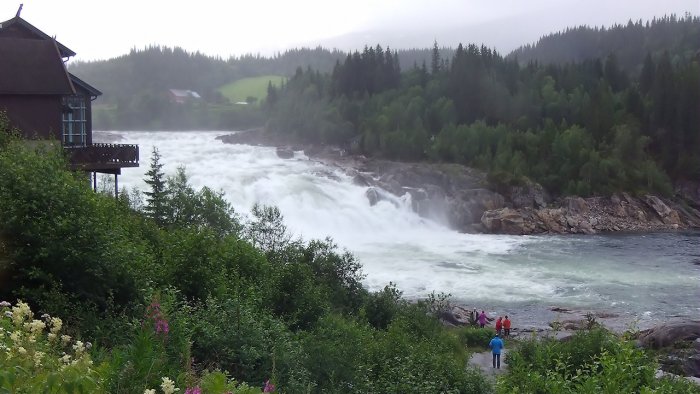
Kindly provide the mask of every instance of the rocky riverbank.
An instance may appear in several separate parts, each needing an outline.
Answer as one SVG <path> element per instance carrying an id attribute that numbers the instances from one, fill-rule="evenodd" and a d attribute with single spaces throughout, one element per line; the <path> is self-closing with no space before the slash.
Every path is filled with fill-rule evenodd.
<path id="1" fill-rule="evenodd" d="M 343 149 L 293 144 L 289 138 L 257 129 L 242 133 L 232 134 L 217 137 L 225 143 L 274 146 L 280 158 L 292 158 L 295 151 L 302 151 L 309 157 L 340 168 L 352 176 L 356 184 L 367 187 L 368 204 L 374 205 L 385 199 L 390 202 L 408 194 L 414 211 L 421 216 L 443 223 L 461 232 L 516 234 L 593 234 L 603 232 L 635 232 L 668 231 L 700 228 L 700 182 L 688 182 L 678 185 L 674 199 L 653 195 L 632 196 L 628 193 L 618 193 L 608 197 L 569 197 L 553 199 L 541 185 L 532 182 L 516 186 L 492 186 L 484 172 L 457 164 L 431 163 L 407 163 L 365 158 L 361 156 L 347 155 Z"/>
<path id="2" fill-rule="evenodd" d="M 551 338 L 562 341 L 566 341 L 573 337 L 577 331 L 601 326 L 620 335 L 624 332 L 636 338 L 637 346 L 653 351 L 660 363 L 659 376 L 666 375 L 682 376 L 700 385 L 700 320 L 672 320 L 639 331 L 629 319 L 614 313 L 578 310 L 556 307 L 551 307 L 550 311 L 557 313 L 557 318 L 542 326 L 514 326 L 509 337 L 516 340 L 535 338 Z M 456 327 L 469 325 L 469 308 L 455 305 L 441 312 L 440 316 L 443 324 Z M 490 358 L 477 358 L 471 361 L 489 373 L 489 368 Z M 488 325 L 493 328 L 493 321 Z"/>

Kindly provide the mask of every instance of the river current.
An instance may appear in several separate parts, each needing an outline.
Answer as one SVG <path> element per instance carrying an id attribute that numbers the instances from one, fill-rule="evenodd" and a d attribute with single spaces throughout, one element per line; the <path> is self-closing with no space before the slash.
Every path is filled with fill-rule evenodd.
<path id="1" fill-rule="evenodd" d="M 224 144 L 214 138 L 227 132 L 202 131 L 198 132 L 110 132 L 122 135 L 121 143 L 139 143 L 141 168 L 125 169 L 119 179 L 120 187 L 146 189 L 144 174 L 148 169 L 153 145 L 159 149 L 166 174 L 172 175 L 178 166 L 185 166 L 191 184 L 196 187 L 207 186 L 224 192 L 227 199 L 240 214 L 246 215 L 255 203 L 276 205 L 284 215 L 286 224 L 294 235 L 306 239 L 332 237 L 337 244 L 353 253 L 363 265 L 366 286 L 372 290 L 380 289 L 390 282 L 395 283 L 407 298 L 423 297 L 434 291 L 449 293 L 455 301 L 499 315 L 511 314 L 516 322 L 536 326 L 560 317 L 549 309 L 554 306 L 619 314 L 625 322 L 635 321 L 640 328 L 671 318 L 696 318 L 700 316 L 700 232 L 566 236 L 523 236 L 462 234 L 412 213 L 409 195 L 370 205 L 365 195 L 366 187 L 354 185 L 350 177 L 341 170 L 309 159 L 300 151 L 291 159 L 278 159 L 274 148 Z M 96 131 L 96 141 L 107 136 Z"/>

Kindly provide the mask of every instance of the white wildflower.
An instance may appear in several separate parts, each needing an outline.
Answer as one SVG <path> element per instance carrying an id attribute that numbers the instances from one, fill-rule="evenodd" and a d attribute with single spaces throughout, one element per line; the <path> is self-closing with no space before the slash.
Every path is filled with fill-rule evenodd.
<path id="1" fill-rule="evenodd" d="M 143 394 L 156 394 L 155 389 L 145 389 Z"/>
<path id="2" fill-rule="evenodd" d="M 52 342 L 56 339 L 57 335 L 53 333 L 49 333 L 47 336 L 49 341 Z"/>
<path id="3" fill-rule="evenodd" d="M 78 340 L 73 346 L 73 348 L 76 353 L 76 355 L 81 354 L 85 349 L 84 345 L 82 341 Z"/>
<path id="4" fill-rule="evenodd" d="M 50 319 L 51 329 L 50 328 L 51 333 L 57 334 L 61 329 L 62 327 L 62 321 L 59 317 L 54 317 Z"/>
<path id="5" fill-rule="evenodd" d="M 22 332 L 20 331 L 15 331 L 10 334 L 10 337 L 13 342 L 17 343 L 21 341 Z"/>
<path id="6" fill-rule="evenodd" d="M 37 367 L 41 366 L 41 361 L 45 354 L 46 353 L 38 351 L 34 353 L 34 360 L 35 364 Z"/>
<path id="7" fill-rule="evenodd" d="M 43 321 L 39 320 L 34 320 L 29 324 L 29 328 L 32 333 L 32 334 L 37 335 L 42 332 L 46 325 Z"/>
<path id="8" fill-rule="evenodd" d="M 173 381 L 169 378 L 168 377 L 164 377 L 162 378 L 161 389 L 163 390 L 164 394 L 172 394 L 179 390 L 179 388 L 176 388 Z"/>
<path id="9" fill-rule="evenodd" d="M 27 353 L 27 351 L 24 347 L 20 346 L 21 347 L 18 347 L 17 351 L 21 354 L 23 355 Z"/>
<path id="10" fill-rule="evenodd" d="M 33 316 L 30 308 L 28 304 L 21 301 L 18 301 L 15 307 L 12 308 L 12 312 L 13 314 L 12 319 L 15 324 L 19 325 L 23 322 L 25 318 L 30 320 Z"/>
<path id="11" fill-rule="evenodd" d="M 2 301 L 1 303 L 0 301 L 0 307 L 10 307 L 11 305 L 10 303 L 6 301 Z"/>
<path id="12" fill-rule="evenodd" d="M 65 334 L 61 336 L 61 340 L 63 345 L 65 346 L 66 345 L 70 342 L 71 338 L 69 335 L 65 335 Z"/>
<path id="13" fill-rule="evenodd" d="M 63 363 L 67 364 L 70 363 L 71 357 L 70 355 L 64 353 L 64 354 L 60 359 Z"/>
<path id="14" fill-rule="evenodd" d="M 10 311 L 6 311 L 4 314 L 5 318 L 6 317 L 12 318 L 13 317 L 13 313 Z"/>

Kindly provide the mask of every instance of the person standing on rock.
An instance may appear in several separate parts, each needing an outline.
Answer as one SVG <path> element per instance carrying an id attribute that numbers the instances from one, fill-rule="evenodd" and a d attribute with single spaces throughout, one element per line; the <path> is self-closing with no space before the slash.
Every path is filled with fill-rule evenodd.
<path id="1" fill-rule="evenodd" d="M 479 315 L 479 314 L 476 308 L 474 308 L 470 315 L 469 320 L 470 318 L 470 325 L 474 327 L 476 327 L 478 323 Z"/>
<path id="2" fill-rule="evenodd" d="M 497 335 L 501 335 L 502 323 L 502 318 L 503 317 L 499 316 L 495 324 L 495 328 Z"/>
<path id="3" fill-rule="evenodd" d="M 493 368 L 500 369 L 500 361 L 501 351 L 504 347 L 504 341 L 500 338 L 498 333 L 496 333 L 495 337 L 490 341 L 489 346 L 492 352 L 492 358 Z"/>
<path id="4" fill-rule="evenodd" d="M 485 311 L 482 310 L 481 314 L 479 316 L 479 322 L 480 328 L 484 328 L 488 321 L 488 317 L 486 316 Z"/>
<path id="5" fill-rule="evenodd" d="M 503 320 L 504 337 L 509 337 L 510 334 L 511 322 L 509 319 L 508 315 L 506 315 L 504 321 Z"/>

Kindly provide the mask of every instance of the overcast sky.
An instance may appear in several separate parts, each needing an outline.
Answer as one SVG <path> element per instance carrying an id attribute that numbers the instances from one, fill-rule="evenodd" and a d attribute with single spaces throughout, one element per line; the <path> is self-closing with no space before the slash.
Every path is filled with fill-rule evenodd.
<path id="1" fill-rule="evenodd" d="M 428 46 L 436 39 L 441 45 L 454 46 L 458 42 L 485 43 L 505 54 L 519 45 L 536 40 L 539 36 L 574 25 L 606 25 L 674 13 L 681 15 L 686 11 L 696 15 L 700 15 L 700 0 L 491 0 L 487 1 L 457 0 L 228 0 L 169 1 L 155 0 L 24 0 L 23 18 L 75 51 L 79 60 L 105 59 L 126 53 L 132 48 L 142 48 L 150 44 L 173 46 L 224 57 L 246 53 L 259 53 L 266 55 L 295 46 L 336 46 L 344 50 L 359 48 L 365 43 L 388 45 L 396 49 L 408 46 Z M 0 21 L 12 18 L 22 0 L 0 0 Z"/>

